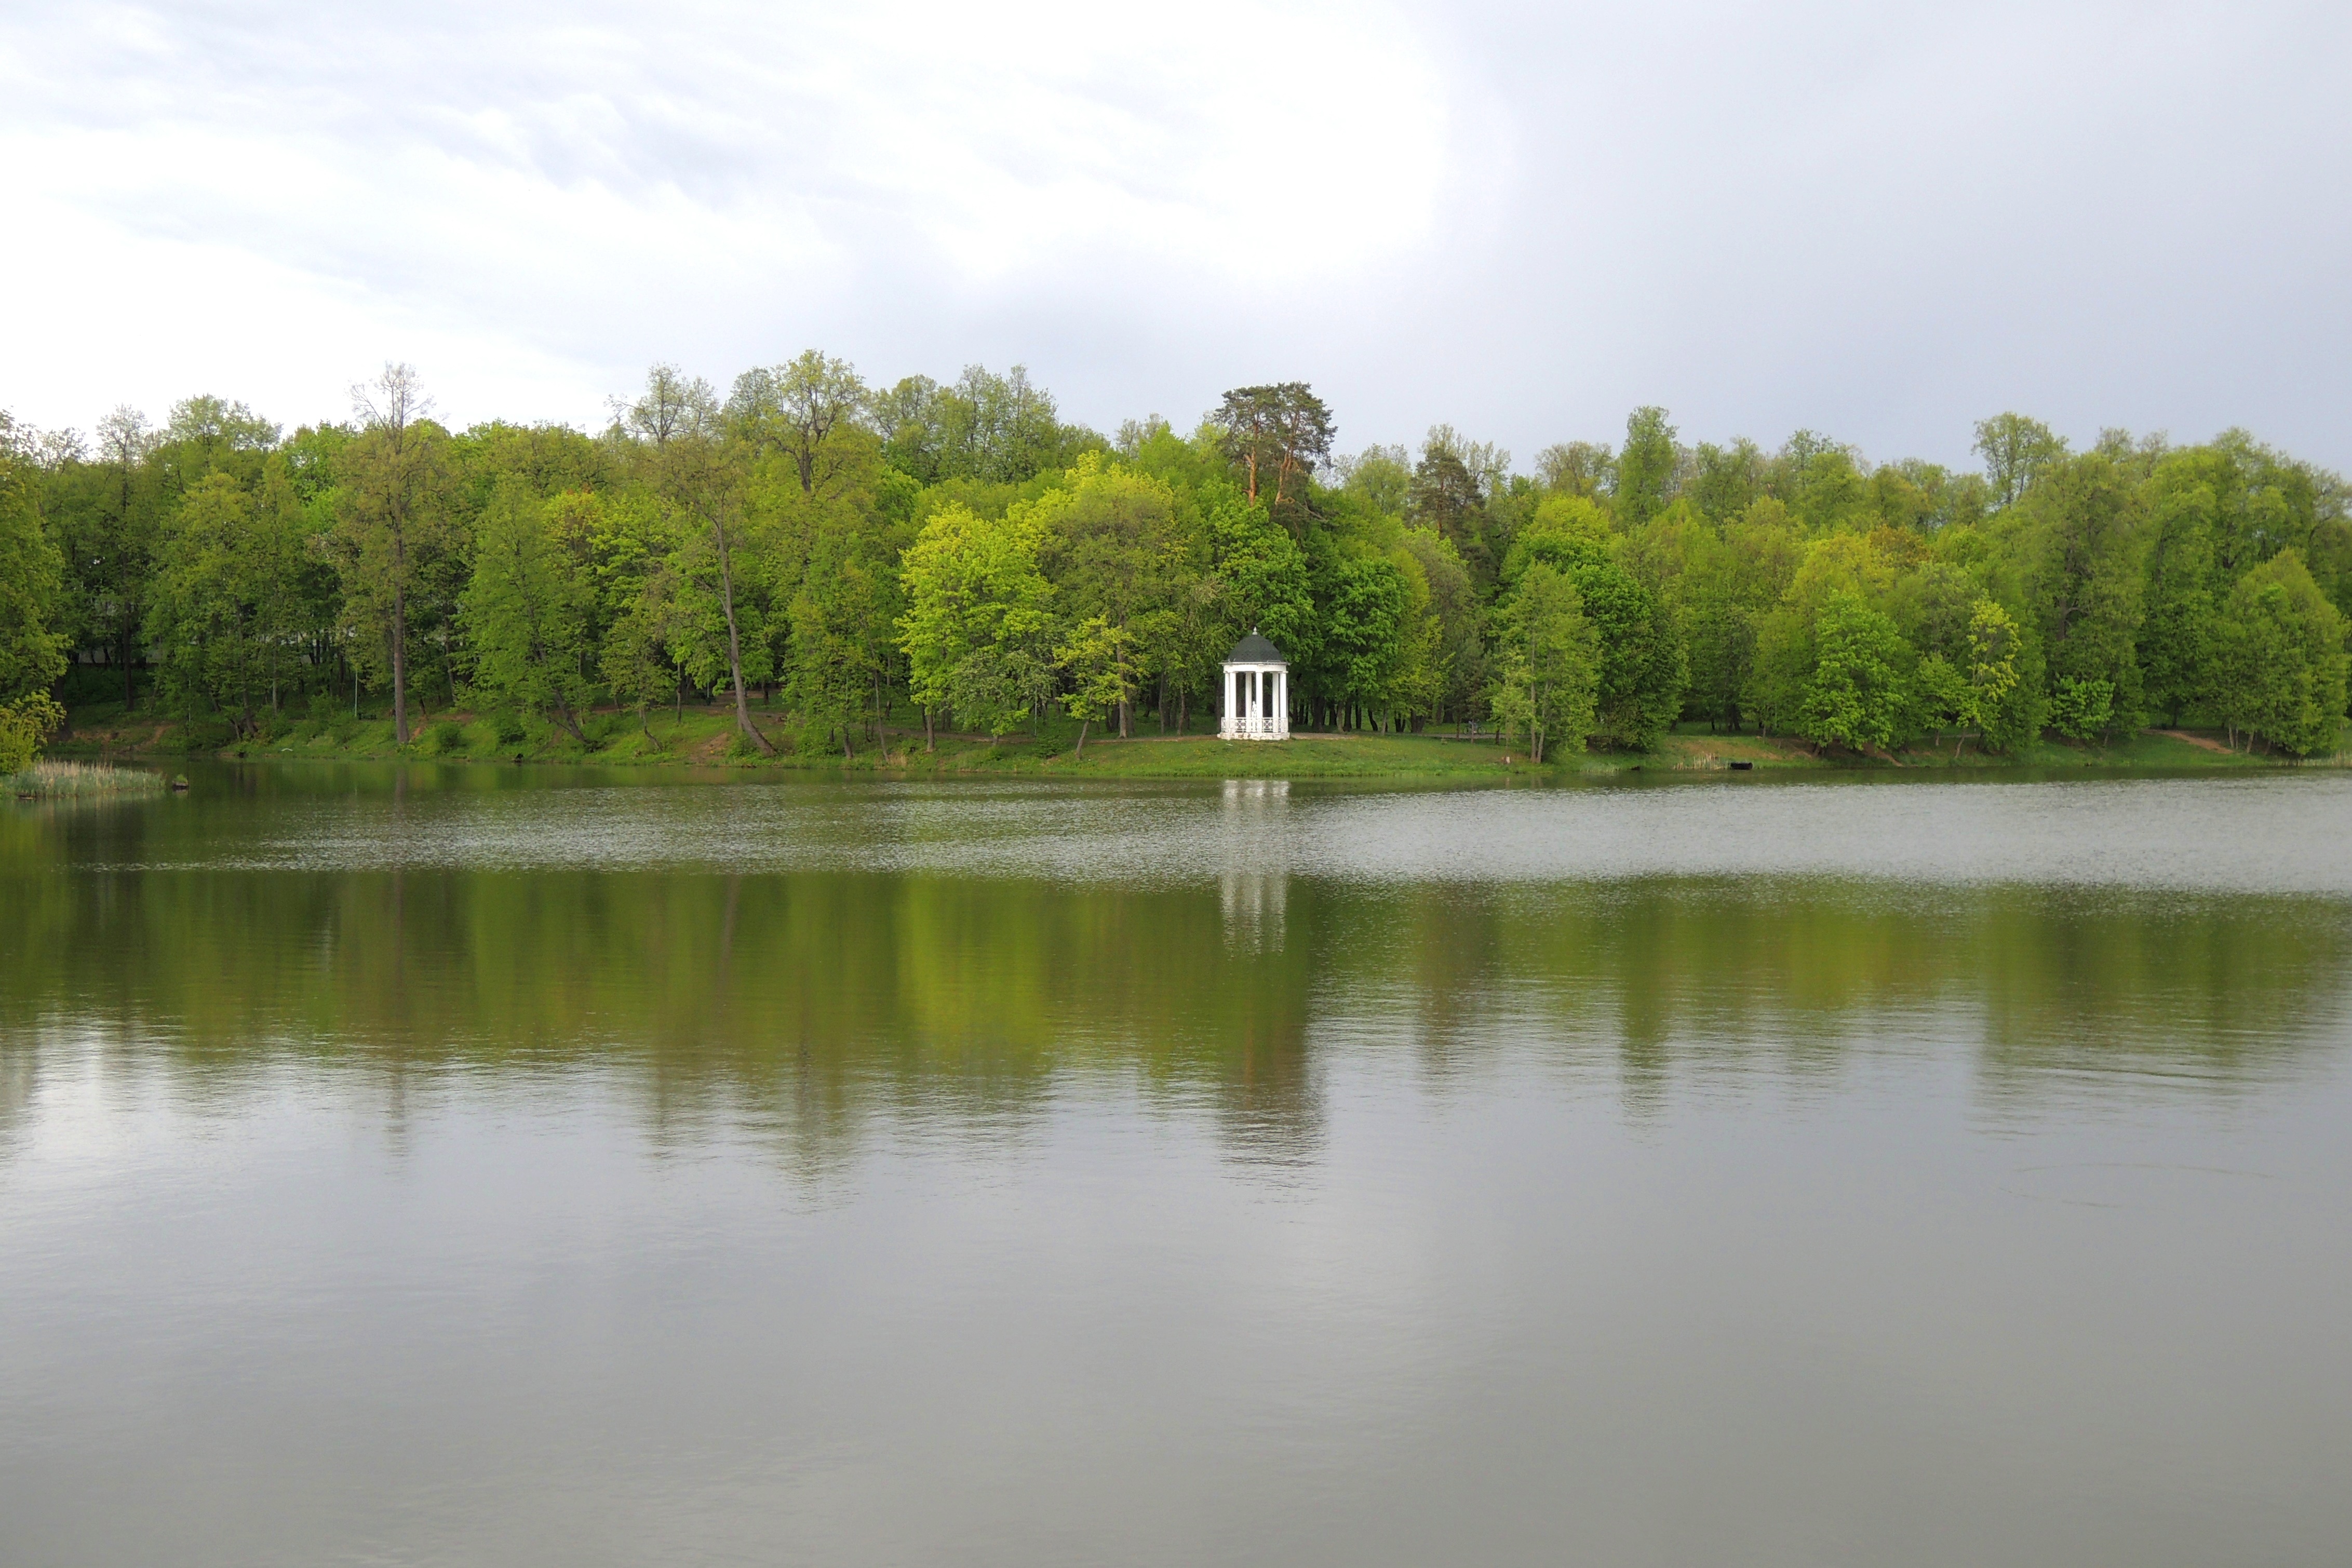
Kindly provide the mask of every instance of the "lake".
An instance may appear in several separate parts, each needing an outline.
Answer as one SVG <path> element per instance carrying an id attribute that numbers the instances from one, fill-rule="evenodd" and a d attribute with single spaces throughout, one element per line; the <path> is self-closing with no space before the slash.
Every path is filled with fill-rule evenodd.
<path id="1" fill-rule="evenodd" d="M 519 768 L 202 768 L 188 796 L 94 807 L 0 806 L 0 1562 L 18 1563 L 2345 1563 L 2352 1542 L 2352 779 L 2337 772 L 2081 782 L 1773 782 L 1467 789 L 699 780 Z"/>

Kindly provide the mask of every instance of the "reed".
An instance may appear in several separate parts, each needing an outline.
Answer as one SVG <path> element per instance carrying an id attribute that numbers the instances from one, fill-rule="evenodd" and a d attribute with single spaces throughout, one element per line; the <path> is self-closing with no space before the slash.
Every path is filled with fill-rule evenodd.
<path id="1" fill-rule="evenodd" d="M 169 787 L 164 774 L 151 770 L 70 761 L 41 761 L 0 780 L 0 792 L 30 798 L 79 798 L 162 793 Z"/>

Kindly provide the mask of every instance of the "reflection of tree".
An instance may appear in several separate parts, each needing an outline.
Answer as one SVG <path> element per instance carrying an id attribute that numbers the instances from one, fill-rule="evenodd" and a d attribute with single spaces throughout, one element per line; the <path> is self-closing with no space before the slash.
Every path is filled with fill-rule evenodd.
<path id="1" fill-rule="evenodd" d="M 1980 1071 L 2000 1092 L 2032 1097 L 2057 1071 L 2162 1072 L 2188 1086 L 2238 1084 L 2276 1071 L 2336 1018 L 2352 936 L 2340 905 L 2316 899 L 1684 880 L 1517 889 L 1466 885 L 1350 887 L 1244 868 L 1177 888 L 869 873 L 183 870 L 169 810 L 0 821 L 0 1125 L 25 1113 L 58 1019 L 90 1036 L 138 1042 L 111 1071 L 158 1071 L 192 1096 L 234 1098 L 261 1063 L 295 1061 L 367 1075 L 387 1110 L 452 1066 L 512 1072 L 590 1067 L 627 1085 L 658 1141 L 722 1125 L 749 1130 L 814 1180 L 851 1155 L 877 1122 L 919 1123 L 996 1137 L 1036 1127 L 1074 1080 L 1131 1084 L 1156 1104 L 1203 1107 L 1237 1153 L 1273 1161 L 1313 1157 L 1328 1112 L 1310 1025 L 1341 1037 L 1402 1036 L 1440 1077 L 1506 1044 L 1605 1071 L 1637 1109 L 1692 1082 L 1769 1063 L 1780 1076 L 1834 1073 L 1863 1041 L 1925 1030 L 1977 1043 Z M 73 873 L 77 860 L 164 869 Z"/>
<path id="2" fill-rule="evenodd" d="M 1828 1071 L 1863 1040 L 1926 1030 L 1975 1033 L 1987 1075 L 2000 1081 L 2068 1067 L 2182 1067 L 2212 1082 L 2242 1077 L 2300 1050 L 2343 1010 L 2342 965 L 2352 953 L 2352 931 L 2341 904 L 2315 898 L 2023 888 L 1897 890 L 1883 884 L 1667 880 L 1514 894 L 1497 923 L 1497 969 L 1535 1013 L 1613 1041 L 1629 1090 L 1771 1051 L 1782 1074 Z"/>

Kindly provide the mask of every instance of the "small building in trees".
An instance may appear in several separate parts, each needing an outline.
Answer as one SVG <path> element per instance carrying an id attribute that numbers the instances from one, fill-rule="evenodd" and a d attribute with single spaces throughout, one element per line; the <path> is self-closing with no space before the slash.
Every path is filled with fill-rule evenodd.
<path id="1" fill-rule="evenodd" d="M 1223 663 L 1223 684 L 1220 735 L 1226 739 L 1286 739 L 1289 737 L 1287 666 L 1281 652 L 1255 630 L 1236 643 Z"/>

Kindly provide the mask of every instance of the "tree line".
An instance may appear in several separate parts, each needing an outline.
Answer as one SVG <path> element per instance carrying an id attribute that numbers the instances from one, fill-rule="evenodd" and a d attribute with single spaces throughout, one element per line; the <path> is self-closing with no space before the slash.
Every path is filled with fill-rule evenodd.
<path id="1" fill-rule="evenodd" d="M 1235 389 L 1186 434 L 1156 415 L 1107 435 L 1069 422 L 1021 369 L 869 387 L 848 363 L 813 350 L 717 388 L 658 364 L 601 432 L 497 422 L 447 429 L 405 365 L 357 390 L 351 419 L 285 432 L 240 403 L 194 396 L 158 425 L 120 408 L 88 438 L 0 421 L 0 702 L 47 693 L 225 722 L 243 737 L 372 692 L 404 745 L 433 709 L 488 708 L 578 737 L 596 708 L 650 716 L 692 698 L 730 707 L 742 748 L 855 752 L 893 723 L 1003 737 L 1060 714 L 1119 733 L 1190 727 L 1213 710 L 1224 651 L 1253 629 L 1286 652 L 1296 728 L 1390 730 L 1491 723 L 1545 754 L 1652 746 L 1675 723 L 1800 737 L 1820 747 L 1874 752 L 1941 743 L 2011 753 L 2049 734 L 2095 742 L 2155 723 L 2218 727 L 2233 745 L 2305 755 L 2333 745 L 2345 717 L 2352 531 L 2343 479 L 2234 431 L 2196 446 L 2112 431 L 2080 451 L 2037 421 L 2006 413 L 1976 427 L 1980 472 L 1865 456 L 1805 430 L 1780 444 L 1685 443 L 1663 409 L 1636 409 L 1620 443 L 1563 442 L 1518 470 L 1508 453 L 1440 424 L 1420 444 L 1338 452 L 1332 413 L 1304 382 Z"/>

